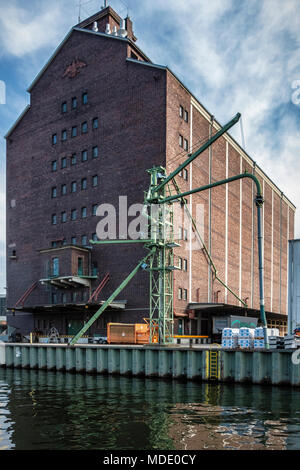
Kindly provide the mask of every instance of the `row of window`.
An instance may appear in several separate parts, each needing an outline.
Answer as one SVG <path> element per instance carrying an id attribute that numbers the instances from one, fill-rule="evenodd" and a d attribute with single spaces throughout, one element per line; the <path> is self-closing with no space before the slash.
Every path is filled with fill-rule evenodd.
<path id="1" fill-rule="evenodd" d="M 78 101 L 77 97 L 73 97 L 71 100 L 71 109 L 77 109 L 78 105 Z M 82 94 L 81 101 L 83 105 L 84 105 L 88 103 L 88 94 L 89 93 L 85 92 Z M 61 109 L 62 113 L 66 113 L 68 110 L 68 103 L 69 102 L 65 101 L 61 104 Z"/>
<path id="2" fill-rule="evenodd" d="M 81 191 L 82 190 L 86 190 L 88 185 L 88 183 L 87 178 L 82 178 L 80 183 L 80 187 L 77 182 L 78 181 L 75 181 L 71 182 L 70 187 L 70 193 L 76 193 L 79 187 Z M 68 194 L 68 188 L 66 184 L 62 184 L 60 190 L 61 197 Z M 57 198 L 58 194 L 58 189 L 56 186 L 51 188 L 51 197 L 53 198 Z M 98 175 L 94 175 L 92 178 L 92 187 L 97 187 L 98 185 Z"/>
<path id="3" fill-rule="evenodd" d="M 62 211 L 60 217 L 61 223 L 66 223 L 68 219 L 68 216 L 66 211 Z M 78 217 L 78 213 L 77 209 L 72 209 L 70 215 L 71 213 L 71 221 L 75 221 Z M 87 207 L 82 207 L 80 211 L 81 218 L 83 219 L 87 217 Z M 57 214 L 52 214 L 51 218 L 52 224 L 52 225 L 56 225 L 58 221 L 58 219 Z M 98 205 L 93 205 L 92 208 L 92 215 L 96 215 L 96 213 Z"/>
<path id="4" fill-rule="evenodd" d="M 178 239 L 181 240 L 187 241 L 188 239 L 188 233 L 187 229 L 183 229 L 182 227 L 179 227 Z"/>
<path id="5" fill-rule="evenodd" d="M 85 121 L 81 124 L 81 134 L 86 134 L 88 131 L 88 123 L 89 122 Z M 72 126 L 71 131 L 71 137 L 76 137 L 79 135 L 79 131 L 78 126 Z M 64 128 L 61 132 L 61 141 L 66 141 L 68 137 L 68 130 Z M 92 119 L 92 128 L 93 130 L 98 129 L 98 119 L 97 117 Z M 57 144 L 58 140 L 58 138 L 57 133 L 56 133 L 52 135 L 52 143 L 53 145 Z"/>
<path id="6" fill-rule="evenodd" d="M 188 122 L 189 118 L 189 114 L 187 110 L 184 109 L 182 105 L 180 105 L 179 110 L 179 116 L 184 119 L 185 122 Z"/>
<path id="7" fill-rule="evenodd" d="M 89 240 L 98 241 L 98 238 L 96 233 L 93 233 L 89 239 L 87 235 L 83 235 L 79 238 L 78 238 L 75 236 L 71 237 L 70 244 L 73 245 L 88 246 L 89 242 Z M 68 243 L 67 239 L 63 239 L 60 243 L 62 247 L 63 246 L 67 246 L 69 244 Z M 58 241 L 51 241 L 53 242 L 51 244 L 52 248 L 56 248 L 59 246 L 58 243 Z"/>
<path id="8" fill-rule="evenodd" d="M 91 154 L 92 158 L 98 158 L 99 154 L 99 150 L 98 146 L 93 146 Z M 78 156 L 75 153 L 71 155 L 70 160 L 70 164 L 73 166 L 77 164 L 78 160 Z M 83 150 L 81 153 L 81 161 L 84 162 L 88 161 L 88 150 Z M 62 157 L 61 160 L 61 169 L 67 168 L 68 161 L 68 157 Z M 58 163 L 56 159 L 51 162 L 51 168 L 52 172 L 53 172 L 57 171 L 58 167 Z"/>
<path id="9" fill-rule="evenodd" d="M 64 304 L 68 303 L 68 299 L 71 300 L 71 303 L 75 303 L 77 302 L 84 301 L 83 302 L 88 300 L 88 292 L 86 291 L 78 292 L 74 291 L 69 294 L 65 293 L 52 293 L 51 300 L 52 298 L 52 304 L 60 304 L 58 303 Z"/>
<path id="10" fill-rule="evenodd" d="M 187 289 L 179 288 L 178 289 L 178 300 L 187 300 L 187 293 L 188 293 Z"/>
<path id="11" fill-rule="evenodd" d="M 187 271 L 188 267 L 188 260 L 184 258 L 179 257 L 178 260 L 178 266 L 180 270 Z"/>
<path id="12" fill-rule="evenodd" d="M 188 151 L 189 147 L 189 145 L 188 140 L 184 138 L 180 133 L 179 136 L 179 146 L 185 150 Z"/>

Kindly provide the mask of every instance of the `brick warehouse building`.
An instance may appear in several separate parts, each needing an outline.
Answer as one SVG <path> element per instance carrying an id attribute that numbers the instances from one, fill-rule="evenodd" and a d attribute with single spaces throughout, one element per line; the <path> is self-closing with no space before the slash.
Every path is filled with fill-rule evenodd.
<path id="1" fill-rule="evenodd" d="M 161 165 L 170 173 L 221 126 L 203 106 L 167 67 L 154 64 L 137 46 L 130 18 L 124 20 L 127 33 L 119 29 L 121 19 L 110 6 L 79 24 L 71 30 L 29 88 L 30 103 L 7 134 L 7 289 L 8 324 L 25 334 L 36 329 L 46 334 L 52 325 L 62 334 L 74 334 L 111 294 L 145 254 L 144 247 L 137 245 L 89 245 L 90 238 L 96 240 L 97 206 L 106 202 L 119 208 L 119 196 L 127 196 L 129 205 L 142 202 L 149 185 L 148 168 Z M 187 197 L 195 217 L 197 205 L 203 208 L 201 233 L 220 277 L 236 294 L 237 298 L 217 281 L 202 244 L 196 248 L 191 224 L 185 225 L 179 220 L 176 227 L 181 246 L 175 250 L 177 269 L 174 273 L 174 306 L 175 330 L 184 333 L 211 334 L 213 329 L 212 317 L 229 315 L 259 317 L 258 261 L 256 231 L 255 189 L 251 180 L 244 179 Z M 263 209 L 263 237 L 265 276 L 265 304 L 269 324 L 285 327 L 287 310 L 287 287 L 288 239 L 293 238 L 295 207 L 227 132 L 175 179 L 183 192 L 246 171 L 255 173 L 262 185 L 265 202 Z M 107 321 L 135 322 L 149 316 L 149 273 L 141 271 L 91 328 L 91 333 L 105 334 Z M 98 296 L 90 299 L 100 283 L 101 288 Z M 247 303 L 246 310 L 239 299 Z"/>

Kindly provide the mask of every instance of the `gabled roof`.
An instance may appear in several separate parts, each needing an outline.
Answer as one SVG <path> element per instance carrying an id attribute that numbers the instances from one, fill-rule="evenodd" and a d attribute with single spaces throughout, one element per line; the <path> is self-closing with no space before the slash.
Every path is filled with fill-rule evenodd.
<path id="1" fill-rule="evenodd" d="M 28 104 L 12 126 L 4 137 L 6 139 L 7 139 L 17 126 L 29 110 L 32 107 L 29 105 Z"/>
<path id="2" fill-rule="evenodd" d="M 35 78 L 27 90 L 30 93 L 36 84 L 50 65 L 63 47 L 74 31 L 89 34 L 95 35 L 99 37 L 107 39 L 120 41 L 129 43 L 133 48 L 137 50 L 146 61 L 151 62 L 149 58 L 141 51 L 131 39 L 104 33 L 78 27 L 73 27 L 65 37 L 56 49 L 50 58 Z"/>

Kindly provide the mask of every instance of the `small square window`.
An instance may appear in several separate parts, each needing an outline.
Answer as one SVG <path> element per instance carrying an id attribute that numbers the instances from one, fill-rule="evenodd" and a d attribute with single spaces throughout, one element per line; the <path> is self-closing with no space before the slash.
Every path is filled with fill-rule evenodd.
<path id="1" fill-rule="evenodd" d="M 67 244 L 67 240 L 65 239 L 63 239 L 62 244 L 62 246 L 66 246 Z"/>
<path id="2" fill-rule="evenodd" d="M 65 157 L 64 156 L 61 160 L 61 168 L 66 168 L 67 166 L 67 158 Z"/>
<path id="3" fill-rule="evenodd" d="M 83 190 L 87 189 L 87 179 L 85 178 L 84 177 L 81 181 L 81 189 Z"/>
<path id="4" fill-rule="evenodd" d="M 63 130 L 61 134 L 62 141 L 68 140 L 67 139 L 67 130 Z"/>
<path id="5" fill-rule="evenodd" d="M 67 102 L 63 102 L 61 107 L 62 111 L 62 113 L 66 113 L 67 111 Z"/>
<path id="6" fill-rule="evenodd" d="M 81 128 L 82 134 L 83 134 L 87 133 L 88 127 L 87 122 L 83 122 Z"/>
<path id="7" fill-rule="evenodd" d="M 57 196 L 57 188 L 55 187 L 53 187 L 51 191 L 52 198 L 56 198 Z"/>
<path id="8" fill-rule="evenodd" d="M 76 237 L 72 237 L 71 239 L 71 243 L 72 245 L 76 245 L 77 239 L 76 241 Z"/>
<path id="9" fill-rule="evenodd" d="M 77 162 L 77 158 L 76 154 L 73 154 L 71 157 L 71 165 L 75 165 Z"/>
<path id="10" fill-rule="evenodd" d="M 98 129 L 98 118 L 94 118 L 92 122 L 92 128 L 94 129 Z"/>
<path id="11" fill-rule="evenodd" d="M 72 99 L 72 108 L 75 109 L 77 108 L 77 99 L 78 98 L 74 97 Z"/>
<path id="12" fill-rule="evenodd" d="M 54 248 L 58 247 L 57 246 L 57 242 L 55 241 L 54 241 L 51 243 L 51 247 Z"/>
<path id="13" fill-rule="evenodd" d="M 73 193 L 77 191 L 77 183 L 76 182 L 72 182 L 71 185 L 71 192 Z"/>
<path id="14" fill-rule="evenodd" d="M 72 137 L 76 137 L 77 135 L 77 126 L 73 126 L 72 129 Z"/>
<path id="15" fill-rule="evenodd" d="M 85 151 L 82 151 L 82 162 L 83 162 L 88 160 L 88 154 L 87 150 L 83 150 Z"/>
<path id="16" fill-rule="evenodd" d="M 53 134 L 52 137 L 52 143 L 53 145 L 57 143 L 57 134 Z"/>
<path id="17" fill-rule="evenodd" d="M 77 218 L 77 210 L 75 209 L 74 208 L 71 212 L 71 220 L 76 220 Z"/>
<path id="18" fill-rule="evenodd" d="M 96 233 L 93 233 L 92 236 L 92 240 L 94 241 L 98 241 L 98 238 Z"/>
<path id="19" fill-rule="evenodd" d="M 61 187 L 61 193 L 62 195 L 66 195 L 67 193 L 67 185 L 65 184 L 64 183 Z"/>
<path id="20" fill-rule="evenodd" d="M 86 92 L 82 94 L 82 102 L 83 104 L 87 104 L 88 100 L 88 96 L 87 92 Z"/>
<path id="21" fill-rule="evenodd" d="M 81 216 L 82 218 L 86 218 L 87 216 L 87 209 L 86 207 L 82 207 L 81 212 Z"/>
<path id="22" fill-rule="evenodd" d="M 61 222 L 63 223 L 67 222 L 67 214 L 65 211 L 61 213 Z"/>
<path id="23" fill-rule="evenodd" d="M 179 134 L 179 146 L 182 147 L 183 147 L 183 136 Z"/>
<path id="24" fill-rule="evenodd" d="M 98 204 L 94 204 L 92 207 L 92 215 L 96 215 L 97 210 L 98 206 Z"/>
<path id="25" fill-rule="evenodd" d="M 57 161 L 55 160 L 56 161 L 52 161 L 51 166 L 52 171 L 57 171 Z"/>
<path id="26" fill-rule="evenodd" d="M 98 146 L 95 146 L 94 148 L 93 146 L 92 153 L 93 158 L 97 158 L 98 156 Z"/>
<path id="27" fill-rule="evenodd" d="M 93 175 L 92 182 L 92 186 L 95 187 L 98 185 L 98 177 L 96 174 L 94 177 Z"/>
<path id="28" fill-rule="evenodd" d="M 52 214 L 52 224 L 55 225 L 57 224 L 57 218 L 56 214 Z"/>

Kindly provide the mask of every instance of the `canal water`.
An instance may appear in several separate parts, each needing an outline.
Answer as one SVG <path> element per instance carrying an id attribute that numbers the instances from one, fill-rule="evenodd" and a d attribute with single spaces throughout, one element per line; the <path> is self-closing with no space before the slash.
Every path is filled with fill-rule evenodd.
<path id="1" fill-rule="evenodd" d="M 31 450 L 154 450 L 251 449 L 255 450 L 268 449 L 280 450 L 287 449 L 300 449 L 300 390 L 286 387 L 281 387 L 229 384 L 213 384 L 105 376 L 80 375 L 30 370 L 0 369 L 0 449 Z"/>

